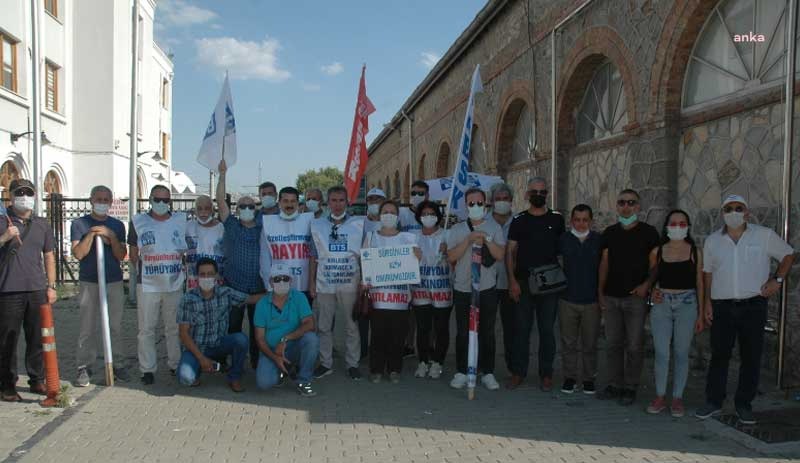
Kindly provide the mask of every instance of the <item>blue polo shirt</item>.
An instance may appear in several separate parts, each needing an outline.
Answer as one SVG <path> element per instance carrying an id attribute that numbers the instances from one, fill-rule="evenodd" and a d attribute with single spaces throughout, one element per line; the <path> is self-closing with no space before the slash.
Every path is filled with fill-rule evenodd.
<path id="1" fill-rule="evenodd" d="M 589 304 L 597 302 L 598 284 L 598 272 L 602 248 L 602 236 L 594 231 L 590 231 L 583 243 L 568 230 L 559 237 L 559 252 L 563 257 L 564 270 L 567 280 L 567 290 L 560 295 L 562 299 L 575 304 Z"/>
<path id="2" fill-rule="evenodd" d="M 223 277 L 226 285 L 236 290 L 249 294 L 255 294 L 264 291 L 263 283 L 259 273 L 260 261 L 260 251 L 259 242 L 262 229 L 261 222 L 257 220 L 255 227 L 249 228 L 242 225 L 238 218 L 231 214 L 223 223 L 224 227 L 223 243 L 224 255 Z"/>
<path id="3" fill-rule="evenodd" d="M 259 301 L 256 306 L 254 320 L 254 326 L 258 328 L 264 328 L 266 340 L 271 349 L 275 348 L 280 338 L 296 330 L 301 324 L 303 319 L 312 315 L 312 312 L 307 299 L 303 293 L 291 288 L 285 306 L 280 310 L 272 303 L 273 291 Z"/>
<path id="4" fill-rule="evenodd" d="M 73 221 L 71 225 L 71 241 L 81 241 L 93 226 L 104 226 L 110 229 L 121 243 L 125 243 L 125 228 L 123 223 L 117 219 L 109 216 L 104 220 L 96 220 L 90 213 Z M 92 243 L 89 253 L 79 262 L 79 280 L 85 282 L 98 283 L 98 276 L 96 246 Z M 106 281 L 110 283 L 122 281 L 123 277 L 120 265 L 120 261 L 114 256 L 112 248 L 110 244 L 104 244 L 104 259 L 106 274 Z"/>

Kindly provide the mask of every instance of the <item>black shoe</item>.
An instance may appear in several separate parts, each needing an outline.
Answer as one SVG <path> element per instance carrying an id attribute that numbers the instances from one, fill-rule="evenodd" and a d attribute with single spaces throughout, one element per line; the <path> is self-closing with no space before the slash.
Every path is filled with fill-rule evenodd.
<path id="1" fill-rule="evenodd" d="M 623 406 L 630 406 L 635 402 L 636 398 L 636 391 L 633 389 L 624 389 L 620 395 L 619 400 L 619 404 Z"/>
<path id="2" fill-rule="evenodd" d="M 736 406 L 736 412 L 738 419 L 739 424 L 744 425 L 755 425 L 757 422 L 753 414 L 751 406 Z"/>
<path id="3" fill-rule="evenodd" d="M 596 391 L 595 387 L 595 383 L 592 381 L 584 381 L 583 384 L 583 393 L 589 395 L 594 395 Z"/>
<path id="4" fill-rule="evenodd" d="M 141 378 L 142 383 L 145 385 L 150 385 L 154 384 L 154 374 L 152 373 L 144 373 L 142 377 Z"/>
<path id="5" fill-rule="evenodd" d="M 350 367 L 352 368 L 348 368 L 348 372 L 350 379 L 357 381 L 362 379 L 362 376 L 359 369 L 356 367 Z"/>
<path id="6" fill-rule="evenodd" d="M 622 390 L 612 385 L 608 385 L 605 389 L 601 391 L 596 395 L 597 399 L 602 400 L 610 400 L 617 399 L 620 397 Z"/>
<path id="7" fill-rule="evenodd" d="M 413 357 L 416 355 L 413 347 L 406 346 L 403 352 L 403 358 L 406 358 Z"/>
<path id="8" fill-rule="evenodd" d="M 299 394 L 304 397 L 312 397 L 316 396 L 316 392 L 312 388 L 310 383 L 298 383 L 296 389 Z"/>
<path id="9" fill-rule="evenodd" d="M 575 389 L 576 382 L 575 380 L 571 378 L 566 378 L 568 379 L 565 379 L 562 385 L 561 391 L 562 393 L 571 394 L 573 393 Z"/>
<path id="10" fill-rule="evenodd" d="M 722 412 L 721 407 L 713 404 L 707 403 L 701 407 L 696 410 L 694 416 L 699 419 L 704 420 L 713 416 L 720 415 Z"/>
<path id="11" fill-rule="evenodd" d="M 314 370 L 313 375 L 315 379 L 319 379 L 323 377 L 327 376 L 333 373 L 333 370 L 329 368 L 320 365 Z"/>

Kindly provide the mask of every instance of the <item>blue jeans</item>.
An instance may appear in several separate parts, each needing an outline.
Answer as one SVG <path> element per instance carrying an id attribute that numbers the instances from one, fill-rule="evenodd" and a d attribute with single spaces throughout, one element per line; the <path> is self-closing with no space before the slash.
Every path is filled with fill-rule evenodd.
<path id="1" fill-rule="evenodd" d="M 530 335 L 535 319 L 539 337 L 538 356 L 538 374 L 540 378 L 553 376 L 553 364 L 556 351 L 556 339 L 554 331 L 554 326 L 558 311 L 558 293 L 541 295 L 531 295 L 527 285 L 527 280 L 522 280 L 520 301 L 515 307 L 514 339 L 513 343 L 511 373 L 523 377 L 527 376 L 528 370 L 530 347 Z"/>
<path id="2" fill-rule="evenodd" d="M 698 310 L 696 293 L 693 289 L 678 293 L 663 293 L 663 302 L 653 306 L 651 313 L 651 328 L 655 351 L 655 383 L 657 396 L 662 397 L 666 394 L 670 356 L 670 344 L 672 340 L 672 352 L 674 357 L 673 398 L 681 398 L 687 381 L 689 369 L 689 354 Z"/>
<path id="3" fill-rule="evenodd" d="M 297 382 L 302 384 L 311 382 L 313 376 L 313 372 L 319 353 L 319 339 L 315 332 L 308 331 L 300 339 L 288 341 L 285 352 L 285 357 L 298 368 Z M 278 384 L 281 372 L 275 363 L 261 351 L 259 358 L 258 365 L 256 371 L 256 382 L 259 389 L 266 390 Z"/>
<path id="4" fill-rule="evenodd" d="M 232 356 L 232 365 L 226 377 L 230 381 L 235 381 L 240 379 L 242 375 L 243 367 L 248 351 L 248 338 L 242 333 L 235 333 L 226 335 L 222 338 L 218 346 L 204 349 L 203 354 L 209 358 L 217 358 L 224 357 L 228 355 Z M 181 356 L 177 371 L 177 375 L 180 383 L 184 385 L 192 385 L 197 379 L 200 373 L 200 364 L 192 352 L 184 350 Z"/>

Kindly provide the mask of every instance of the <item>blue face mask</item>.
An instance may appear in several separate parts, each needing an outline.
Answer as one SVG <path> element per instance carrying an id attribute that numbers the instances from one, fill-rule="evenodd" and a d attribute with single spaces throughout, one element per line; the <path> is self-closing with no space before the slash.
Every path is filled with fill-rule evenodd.
<path id="1" fill-rule="evenodd" d="M 632 224 L 638 220 L 638 218 L 636 214 L 634 214 L 629 217 L 625 218 L 626 217 L 619 216 L 618 219 L 619 223 L 624 226 L 628 226 Z"/>

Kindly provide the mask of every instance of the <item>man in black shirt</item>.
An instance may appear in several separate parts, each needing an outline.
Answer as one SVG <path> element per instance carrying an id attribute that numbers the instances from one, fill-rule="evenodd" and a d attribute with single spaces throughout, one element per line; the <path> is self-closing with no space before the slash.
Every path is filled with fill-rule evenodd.
<path id="1" fill-rule="evenodd" d="M 557 316 L 558 294 L 531 295 L 528 285 L 530 269 L 557 262 L 559 236 L 565 231 L 564 217 L 546 207 L 547 187 L 545 179 L 537 177 L 529 180 L 526 195 L 531 205 L 529 209 L 515 216 L 511 224 L 508 236 L 506 261 L 509 284 L 509 297 L 516 303 L 515 314 L 514 347 L 512 351 L 511 379 L 507 387 L 513 389 L 519 386 L 527 374 L 530 348 L 530 335 L 535 315 L 539 335 L 538 368 L 541 389 L 549 392 L 552 388 L 553 360 L 556 352 L 556 341 L 554 333 L 554 324 Z"/>
<path id="2" fill-rule="evenodd" d="M 609 385 L 598 396 L 601 400 L 616 399 L 623 405 L 631 405 L 635 400 L 642 369 L 644 354 L 643 350 L 644 326 L 648 310 L 646 301 L 650 288 L 649 280 L 649 253 L 659 243 L 659 235 L 654 227 L 637 219 L 640 208 L 640 199 L 637 191 L 626 189 L 619 194 L 617 202 L 618 223 L 608 227 L 603 233 L 603 250 L 599 273 L 598 303 L 604 312 Z"/>

